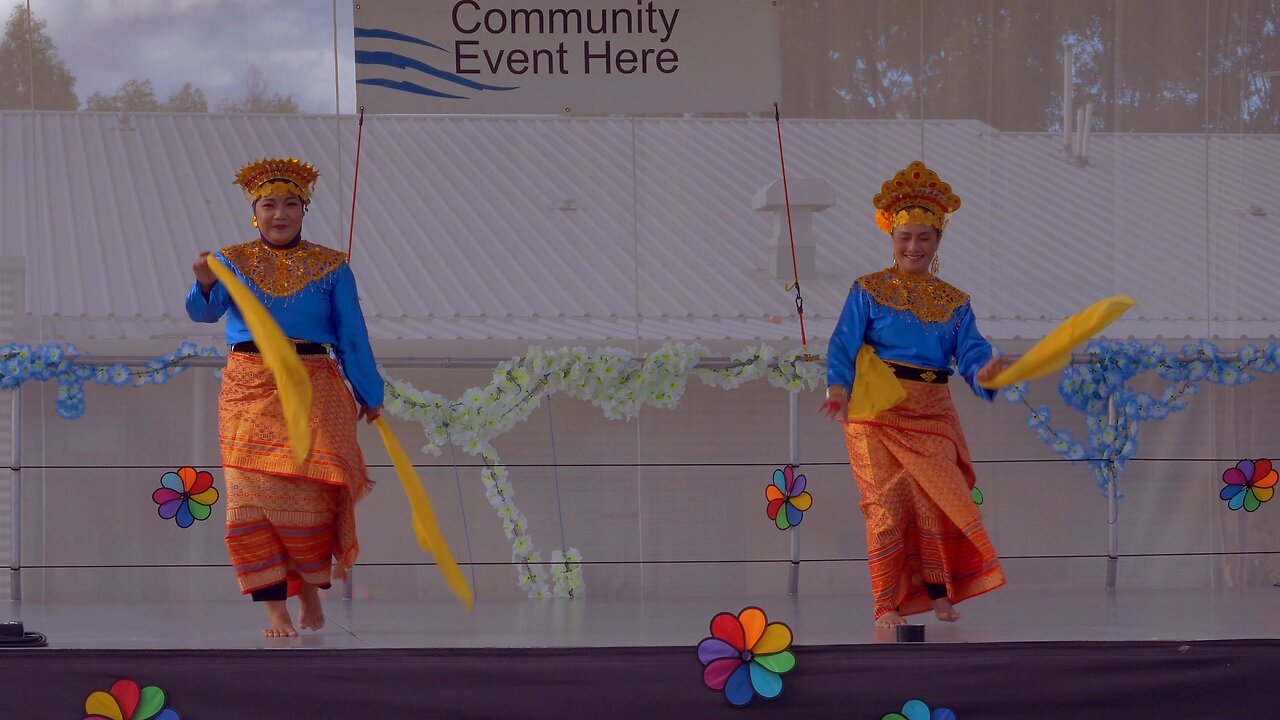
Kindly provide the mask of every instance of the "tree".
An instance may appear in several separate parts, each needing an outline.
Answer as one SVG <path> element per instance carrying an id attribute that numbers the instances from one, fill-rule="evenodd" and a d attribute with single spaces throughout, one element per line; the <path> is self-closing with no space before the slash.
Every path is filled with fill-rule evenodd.
<path id="1" fill-rule="evenodd" d="M 1207 84 L 1209 126 L 1212 130 L 1228 132 L 1260 132 L 1275 133 L 1280 126 L 1280 73 L 1280 31 L 1280 3 L 1243 0 L 1234 0 L 1229 3 L 1215 3 L 1208 27 L 1211 48 L 1209 80 Z"/>
<path id="2" fill-rule="evenodd" d="M 171 94 L 164 104 L 164 110 L 171 112 L 208 113 L 208 103 L 203 92 L 188 82 L 183 85 L 179 90 Z"/>
<path id="3" fill-rule="evenodd" d="M 269 93 L 268 80 L 264 71 L 258 64 L 254 63 L 248 66 L 242 76 L 242 81 L 245 92 L 245 98 L 238 102 L 224 101 L 219 108 L 222 112 L 235 113 L 257 113 L 290 114 L 299 112 L 298 104 L 292 96 Z"/>
<path id="4" fill-rule="evenodd" d="M 928 5 L 924 21 L 929 40 L 922 63 L 925 116 L 930 118 L 977 119 L 1002 129 L 1048 129 L 1060 121 L 1062 70 L 1062 28 L 1073 27 L 1072 7 L 1024 0 L 956 0 L 952 5 Z"/>
<path id="5" fill-rule="evenodd" d="M 827 0 L 792 3 L 781 17 L 783 106 L 790 109 L 793 116 L 891 119 L 918 116 L 919 100 L 914 84 L 919 64 L 919 19 L 890 0 L 862 0 L 858 2 Z"/>
<path id="6" fill-rule="evenodd" d="M 56 47 L 45 31 L 47 22 L 33 17 L 24 5 L 18 5 L 13 9 L 6 24 L 3 39 L 0 39 L 0 109 L 61 110 L 76 110 L 79 106 L 79 100 L 74 91 L 75 79 L 58 55 Z"/>
<path id="7" fill-rule="evenodd" d="M 87 99 L 86 109 L 91 111 L 168 112 L 182 112 L 203 113 L 208 111 L 208 103 L 202 91 L 188 82 L 175 92 L 163 103 L 157 100 L 151 80 L 131 79 L 120 86 L 114 95 L 106 96 L 96 92 Z"/>
<path id="8" fill-rule="evenodd" d="M 1075 56 L 1071 99 L 1075 108 L 1093 102 L 1093 129 L 1116 132 L 1275 132 L 1280 125 L 1280 0 L 1075 0 L 1055 3 L 1044 0 L 926 0 L 921 4 L 887 0 L 793 0 L 781 17 L 783 100 L 792 117 L 925 118 L 977 119 L 1004 131 L 1053 131 L 1061 128 L 1064 51 L 1071 46 Z"/>

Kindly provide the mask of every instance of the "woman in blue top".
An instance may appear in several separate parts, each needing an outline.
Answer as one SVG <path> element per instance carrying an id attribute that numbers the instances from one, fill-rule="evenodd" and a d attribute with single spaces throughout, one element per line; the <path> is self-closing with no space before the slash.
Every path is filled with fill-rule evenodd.
<path id="1" fill-rule="evenodd" d="M 939 242 L 948 217 L 960 206 L 960 198 L 923 163 L 913 162 L 884 185 L 874 200 L 879 227 L 893 237 L 894 266 L 859 278 L 851 289 L 828 347 L 827 416 L 845 422 L 846 441 L 865 520 L 876 626 L 891 627 L 905 623 L 904 616 L 932 609 L 941 621 L 960 619 L 952 604 L 1001 586 L 1005 578 L 970 494 L 975 480 L 968 451 L 947 386 L 949 375 L 959 374 L 978 396 L 991 400 L 994 394 L 976 383 L 994 377 L 1005 364 L 978 331 L 967 294 L 937 278 Z M 869 417 L 847 417 L 851 390 L 859 392 L 855 377 L 859 352 L 865 344 L 889 367 L 905 391 L 905 399 Z"/>
<path id="2" fill-rule="evenodd" d="M 293 457 L 276 388 L 237 307 L 209 268 L 203 252 L 193 267 L 197 279 L 187 295 L 186 308 L 193 321 L 212 323 L 227 315 L 226 336 L 231 348 L 219 398 L 219 441 L 226 482 L 227 546 L 241 591 L 266 605 L 269 623 L 264 635 L 274 638 L 298 635 L 286 606 L 286 597 L 299 596 L 301 628 L 317 630 L 325 623 L 318 590 L 328 588 L 331 577 L 342 578 L 358 556 L 353 505 L 372 488 L 355 435 L 357 419 L 375 420 L 383 403 L 383 383 L 374 361 L 351 270 L 343 254 L 302 239 L 302 224 L 318 174 L 310 165 L 292 158 L 255 161 L 242 168 L 235 179 L 252 203 L 258 238 L 217 251 L 217 256 L 257 295 L 286 335 L 292 339 L 312 382 L 311 450 L 301 464 Z"/>

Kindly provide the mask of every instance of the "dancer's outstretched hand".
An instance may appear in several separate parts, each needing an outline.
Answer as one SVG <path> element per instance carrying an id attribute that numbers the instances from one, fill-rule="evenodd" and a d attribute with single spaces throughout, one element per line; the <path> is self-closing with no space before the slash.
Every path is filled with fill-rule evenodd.
<path id="1" fill-rule="evenodd" d="M 980 383 L 987 383 L 994 379 L 1010 362 L 1008 356 L 994 356 L 977 374 L 975 379 Z"/>
<path id="2" fill-rule="evenodd" d="M 218 281 L 208 264 L 207 257 L 210 253 L 208 251 L 200 253 L 197 260 L 193 265 L 193 270 L 202 291 L 207 295 L 208 291 Z"/>
<path id="3" fill-rule="evenodd" d="M 365 419 L 367 423 L 373 423 L 381 414 L 381 407 L 372 409 L 362 408 L 361 407 L 358 413 L 357 420 L 361 419 Z"/>
<path id="4" fill-rule="evenodd" d="M 847 420 L 848 398 L 843 392 L 831 392 L 820 408 L 820 412 L 828 419 L 843 423 Z"/>

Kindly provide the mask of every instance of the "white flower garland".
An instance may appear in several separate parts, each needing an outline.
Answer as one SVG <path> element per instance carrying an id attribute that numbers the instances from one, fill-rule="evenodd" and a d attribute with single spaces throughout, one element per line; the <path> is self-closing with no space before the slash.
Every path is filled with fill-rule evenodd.
<path id="1" fill-rule="evenodd" d="M 639 363 L 626 349 L 606 348 L 591 354 L 580 346 L 548 350 L 532 346 L 525 356 L 499 364 L 488 387 L 467 389 L 456 402 L 383 374 L 386 385 L 385 409 L 393 416 L 422 423 L 427 440 L 423 452 L 438 457 L 446 443 L 455 445 L 484 462 L 481 478 L 489 502 L 501 520 L 505 535 L 512 543 L 512 562 L 516 569 L 518 585 L 532 598 L 581 596 L 584 592 L 581 552 L 574 548 L 552 551 L 549 575 L 527 529 L 528 520 L 513 502 L 515 492 L 492 441 L 531 415 L 546 395 L 558 391 L 600 407 L 608 419 L 634 418 L 643 406 L 674 408 L 679 403 L 691 373 L 710 386 L 729 390 L 763 377 L 775 386 L 792 392 L 819 387 L 825 378 L 820 359 L 793 351 L 780 356 L 768 346 L 749 348 L 734 355 L 728 368 L 695 368 L 710 350 L 700 344 L 666 344 Z"/>

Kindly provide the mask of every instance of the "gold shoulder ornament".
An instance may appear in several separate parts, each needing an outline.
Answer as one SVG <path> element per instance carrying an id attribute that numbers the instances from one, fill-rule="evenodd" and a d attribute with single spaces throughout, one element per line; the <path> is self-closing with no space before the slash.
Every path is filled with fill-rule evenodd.
<path id="1" fill-rule="evenodd" d="M 892 309 L 909 312 L 922 322 L 945 322 L 970 299 L 964 292 L 933 275 L 912 275 L 890 268 L 858 278 L 856 284 L 861 287 L 878 303 Z"/>
<path id="2" fill-rule="evenodd" d="M 345 254 L 304 240 L 293 248 L 279 249 L 269 247 L 260 239 L 225 248 L 221 251 L 223 256 L 268 297 L 281 298 L 291 296 L 313 283 L 329 276 L 342 265 L 346 258 Z"/>

